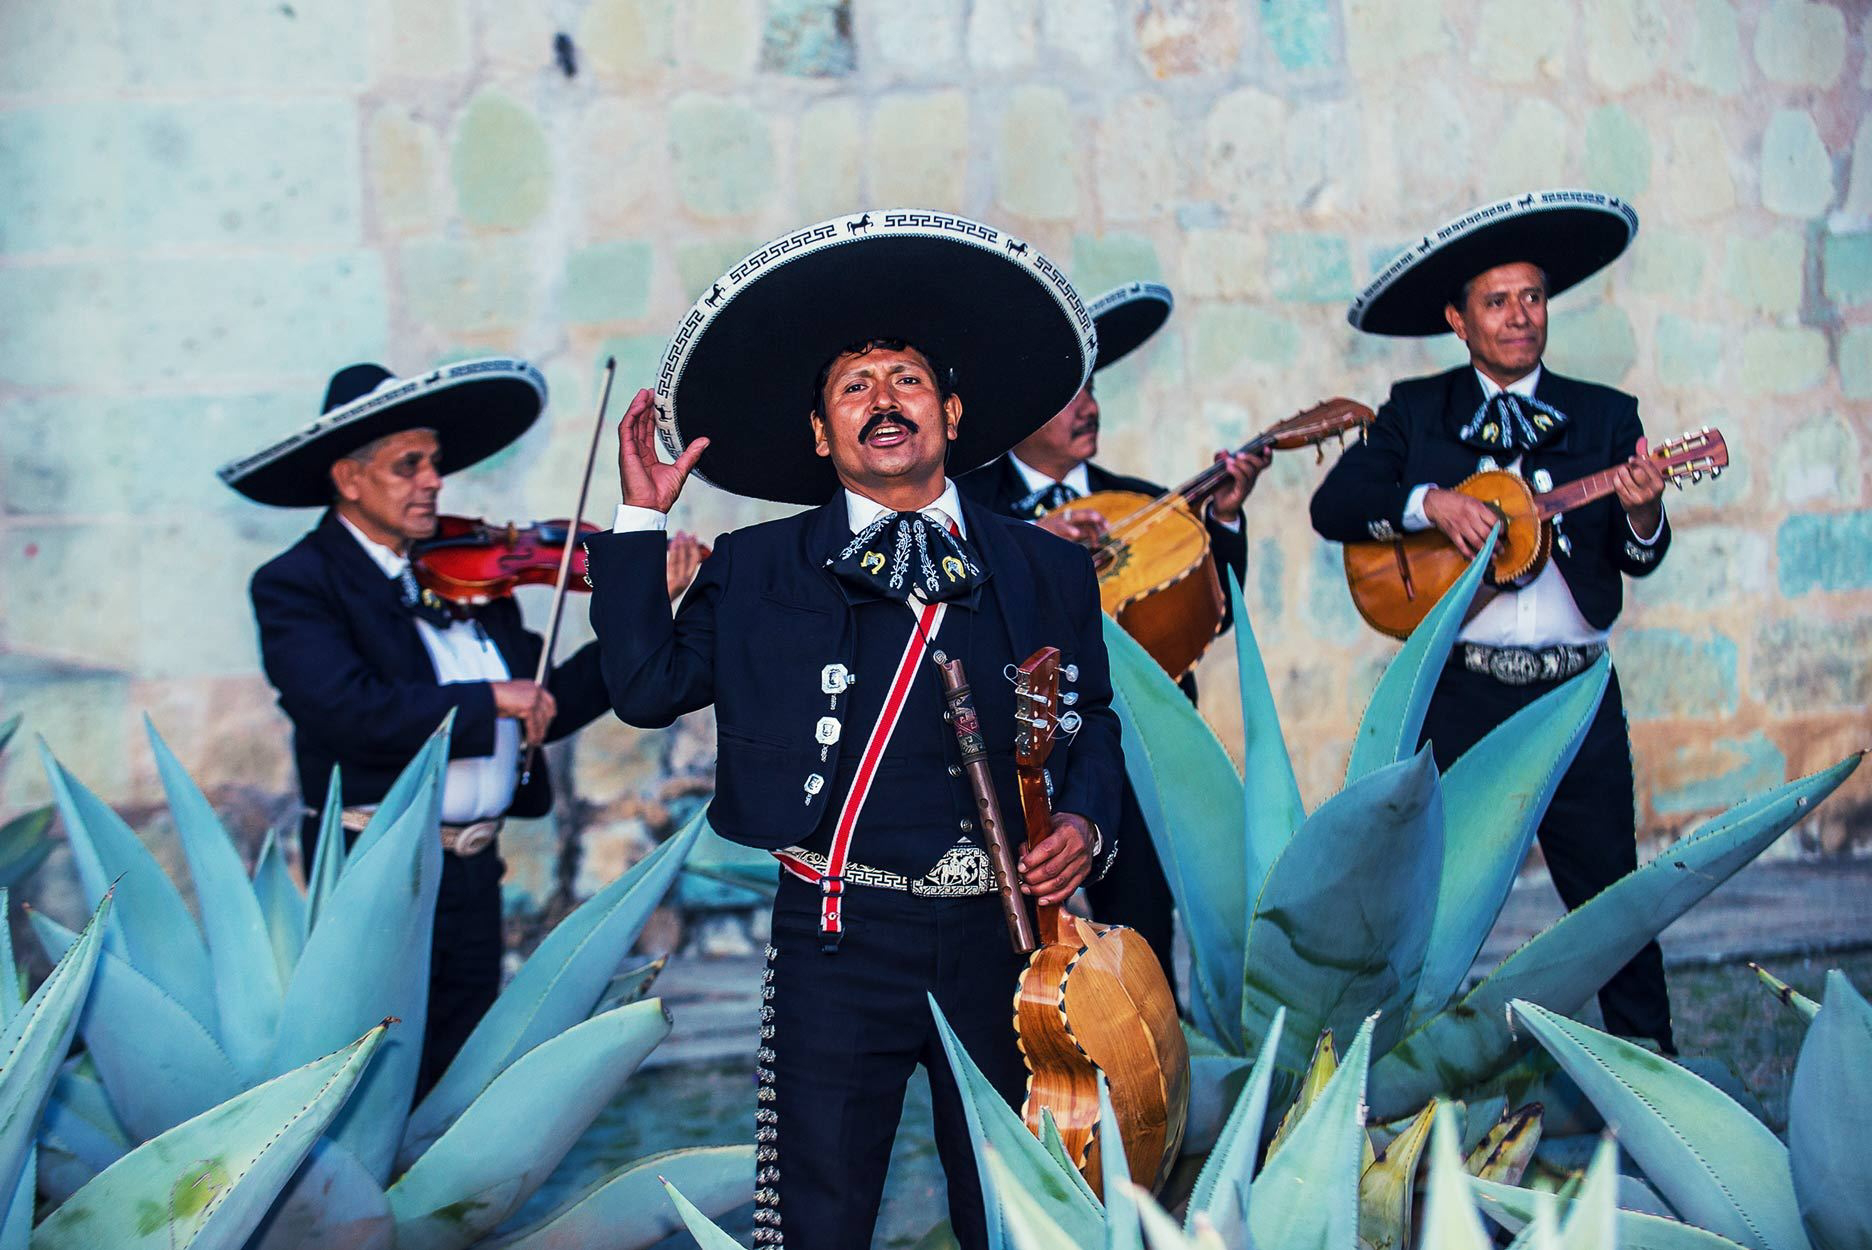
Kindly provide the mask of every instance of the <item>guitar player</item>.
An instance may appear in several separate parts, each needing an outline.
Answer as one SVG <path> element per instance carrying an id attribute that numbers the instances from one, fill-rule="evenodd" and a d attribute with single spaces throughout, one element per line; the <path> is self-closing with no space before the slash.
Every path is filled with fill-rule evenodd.
<path id="1" fill-rule="evenodd" d="M 1621 201 L 1589 191 L 1549 191 L 1477 208 L 1443 227 L 1389 264 L 1350 307 L 1351 325 L 1370 334 L 1423 337 L 1453 331 L 1469 350 L 1469 363 L 1439 375 L 1397 382 L 1364 443 L 1347 449 L 1311 501 L 1313 527 L 1330 541 L 1390 540 L 1402 533 L 1438 529 L 1467 557 L 1477 552 L 1497 519 L 1484 503 L 1449 488 L 1481 469 L 1519 471 L 1536 490 L 1616 466 L 1615 493 L 1555 518 L 1554 556 L 1531 582 L 1495 594 L 1464 624 L 1426 715 L 1422 734 L 1444 770 L 1491 729 L 1599 658 L 1621 606 L 1624 576 L 1647 576 L 1659 566 L 1671 540 L 1661 501 L 1664 476 L 1650 459 L 1633 396 L 1544 369 L 1549 299 L 1613 262 L 1636 232 L 1636 215 Z M 1617 673 L 1537 832 L 1553 882 L 1565 905 L 1575 908 L 1636 866 L 1633 765 Z M 1601 989 L 1600 1004 L 1608 1030 L 1675 1052 L 1661 954 L 1653 942 Z"/>

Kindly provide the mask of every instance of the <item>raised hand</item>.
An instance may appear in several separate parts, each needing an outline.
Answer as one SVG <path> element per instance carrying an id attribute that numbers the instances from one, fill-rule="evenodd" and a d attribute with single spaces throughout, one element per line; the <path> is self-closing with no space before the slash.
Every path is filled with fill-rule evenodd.
<path id="1" fill-rule="evenodd" d="M 635 395 L 619 423 L 619 479 L 623 503 L 667 513 L 673 505 L 690 473 L 710 442 L 706 437 L 693 440 L 673 464 L 663 464 L 657 453 L 655 432 L 656 416 L 651 390 L 642 389 Z"/>

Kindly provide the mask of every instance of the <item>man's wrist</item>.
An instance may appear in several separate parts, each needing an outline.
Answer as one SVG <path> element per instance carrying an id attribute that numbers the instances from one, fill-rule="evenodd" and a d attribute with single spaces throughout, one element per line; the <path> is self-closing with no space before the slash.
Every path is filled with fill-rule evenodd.
<path id="1" fill-rule="evenodd" d="M 614 520 L 613 533 L 624 533 L 666 530 L 668 513 L 657 509 L 624 503 L 619 503 Z"/>

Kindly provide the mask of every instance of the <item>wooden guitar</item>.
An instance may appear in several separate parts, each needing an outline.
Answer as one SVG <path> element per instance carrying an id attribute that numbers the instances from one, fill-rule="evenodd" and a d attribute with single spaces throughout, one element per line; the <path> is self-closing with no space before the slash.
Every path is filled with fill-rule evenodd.
<path id="1" fill-rule="evenodd" d="M 1405 638 L 1468 567 L 1468 562 L 1440 530 L 1430 529 L 1391 540 L 1351 542 L 1344 545 L 1345 573 L 1355 606 L 1368 624 L 1391 637 Z M 1502 528 L 1490 566 L 1488 584 L 1498 589 L 1524 585 L 1539 574 L 1550 557 L 1555 539 L 1553 517 L 1613 493 L 1615 466 L 1538 494 L 1516 473 L 1503 469 L 1480 471 L 1453 488 L 1483 501 L 1501 518 Z M 1722 434 L 1706 427 L 1653 447 L 1649 453 L 1668 481 L 1679 487 L 1719 475 L 1730 462 Z M 1485 588 L 1475 607 L 1494 594 Z"/>
<path id="2" fill-rule="evenodd" d="M 1015 999 L 1017 1034 L 1030 1075 L 1021 1115 L 1035 1135 L 1043 1135 L 1042 1111 L 1050 1112 L 1066 1149 L 1095 1192 L 1103 1190 L 1097 1138 L 1099 1124 L 1098 1073 L 1106 1076 L 1133 1182 L 1155 1192 L 1175 1163 L 1186 1123 L 1190 1075 L 1189 1057 L 1173 994 L 1152 949 L 1133 929 L 1092 923 L 1053 905 L 1039 907 L 1038 930 L 1041 946 L 1031 956 Z M 1017 670 L 1015 759 L 1028 845 L 1035 845 L 1052 830 L 1052 810 L 1044 769 L 1058 726 L 1059 651 L 1049 647 L 1037 652 Z"/>
<path id="3" fill-rule="evenodd" d="M 1226 603 L 1201 516 L 1208 501 L 1229 478 L 1219 463 L 1213 465 L 1160 497 L 1125 491 L 1098 491 L 1053 511 L 1091 510 L 1107 520 L 1108 533 L 1093 549 L 1103 608 L 1176 679 L 1196 664 L 1221 627 Z M 1333 398 L 1273 426 L 1238 449 L 1239 454 L 1314 446 L 1362 427 L 1374 418 L 1371 409 L 1350 399 Z"/>

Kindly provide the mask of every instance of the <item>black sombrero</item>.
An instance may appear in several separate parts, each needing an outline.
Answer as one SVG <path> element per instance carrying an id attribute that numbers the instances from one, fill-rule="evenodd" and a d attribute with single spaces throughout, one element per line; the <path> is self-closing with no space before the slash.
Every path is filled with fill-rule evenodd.
<path id="1" fill-rule="evenodd" d="M 322 416 L 304 429 L 256 453 L 222 466 L 216 473 L 227 485 L 256 502 L 283 507 L 321 506 L 330 502 L 332 491 L 329 470 L 335 460 L 386 435 L 421 427 L 435 430 L 442 445 L 442 463 L 448 473 L 471 466 L 507 447 L 530 427 L 544 409 L 548 391 L 542 375 L 528 362 L 505 358 L 479 358 L 441 367 L 417 378 L 399 379 L 378 364 L 357 364 L 338 371 L 328 386 Z"/>
<path id="2" fill-rule="evenodd" d="M 1615 260 L 1630 243 L 1639 228 L 1635 211 L 1620 199 L 1590 190 L 1561 189 L 1536 192 L 1478 207 L 1449 222 L 1392 260 L 1352 303 L 1347 316 L 1352 326 L 1368 333 L 1396 336 L 1429 336 L 1450 332 L 1443 311 L 1465 282 L 1498 265 L 1520 262 L 1533 263 L 1546 271 L 1550 297 L 1576 285 Z"/>
<path id="3" fill-rule="evenodd" d="M 774 240 L 730 268 L 683 318 L 663 358 L 655 388 L 660 441 L 672 458 L 697 437 L 712 440 L 696 467 L 699 477 L 731 493 L 785 503 L 818 504 L 832 498 L 838 483 L 830 461 L 815 455 L 809 420 L 817 372 L 841 349 L 872 337 L 898 338 L 925 350 L 948 369 L 965 409 L 958 437 L 950 447 L 948 472 L 952 478 L 992 460 L 1049 420 L 1085 383 L 1096 351 L 1093 320 L 1063 272 L 1026 243 L 990 226 L 952 214 L 920 210 L 872 210 L 819 223 Z"/>
<path id="4" fill-rule="evenodd" d="M 1168 287 L 1158 283 L 1134 281 L 1100 295 L 1087 305 L 1097 330 L 1097 353 L 1094 370 L 1102 370 L 1128 355 L 1141 346 L 1165 324 L 1174 306 L 1173 294 Z"/>

